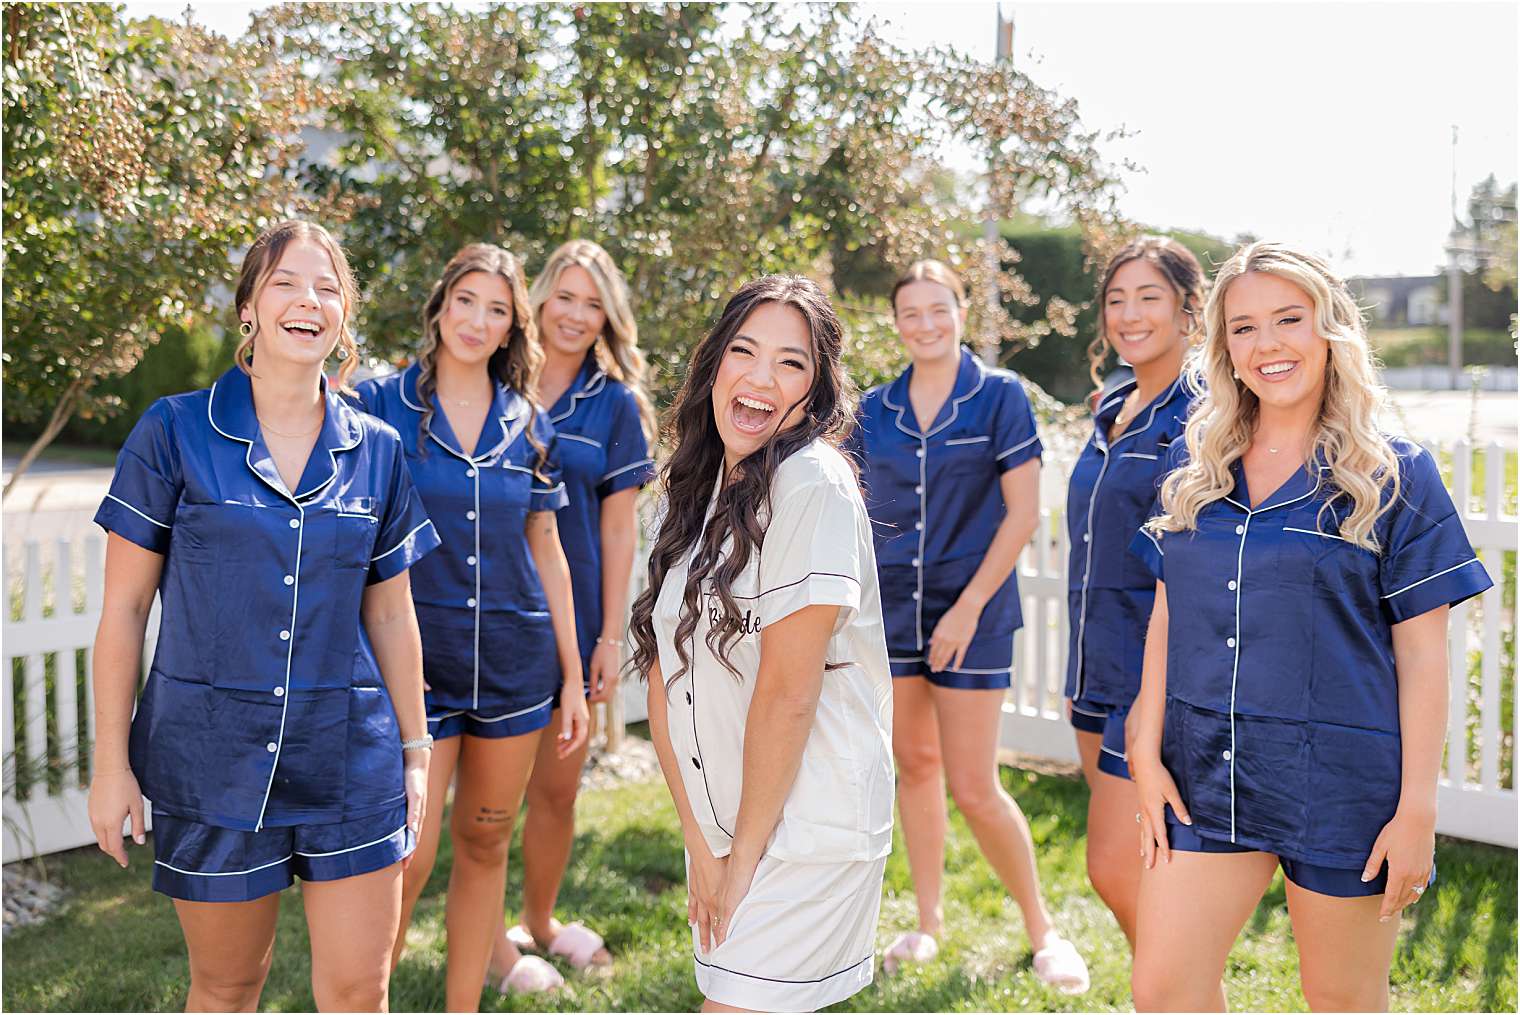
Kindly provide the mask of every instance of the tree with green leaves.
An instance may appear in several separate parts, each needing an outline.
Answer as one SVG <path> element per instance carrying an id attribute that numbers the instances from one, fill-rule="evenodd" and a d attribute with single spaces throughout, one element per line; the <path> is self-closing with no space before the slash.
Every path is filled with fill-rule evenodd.
<path id="1" fill-rule="evenodd" d="M 6 485 L 8 491 L 73 415 L 100 416 L 119 411 L 120 399 L 95 393 L 100 380 L 129 372 L 167 324 L 186 324 L 213 284 L 229 280 L 229 255 L 271 220 L 299 209 L 293 168 L 300 146 L 296 131 L 322 97 L 296 66 L 274 64 L 251 45 L 234 43 L 190 25 L 150 20 L 127 23 L 111 5 L 5 3 L 3 13 L 6 65 L 4 69 L 4 390 L 7 422 L 45 424 Z"/>
<path id="2" fill-rule="evenodd" d="M 345 239 L 367 291 L 362 329 L 372 353 L 392 359 L 416 344 L 420 303 L 443 263 L 465 241 L 504 243 L 536 266 L 556 244 L 576 236 L 602 241 L 629 274 L 658 394 L 678 384 L 685 356 L 727 293 L 749 276 L 768 271 L 802 271 L 833 287 L 852 342 L 847 358 L 863 384 L 893 373 L 899 357 L 881 287 L 852 292 L 851 279 L 878 279 L 922 256 L 944 257 L 1003 298 L 977 303 L 973 328 L 996 339 L 1004 356 L 1051 333 L 1072 333 L 1076 307 L 1026 284 L 1011 253 L 960 240 L 955 224 L 968 218 L 1005 218 L 1036 199 L 1057 208 L 1082 230 L 1091 257 L 1115 237 L 1111 179 L 1071 105 L 1006 65 L 989 65 L 946 51 L 912 53 L 888 43 L 849 5 L 728 5 L 669 3 L 483 6 L 286 4 L 263 13 L 252 30 L 261 44 L 315 69 L 333 97 L 325 124 L 345 139 L 328 162 L 308 170 L 311 190 L 342 207 Z M 991 166 L 987 179 L 948 186 L 942 158 L 955 145 L 967 146 Z"/>

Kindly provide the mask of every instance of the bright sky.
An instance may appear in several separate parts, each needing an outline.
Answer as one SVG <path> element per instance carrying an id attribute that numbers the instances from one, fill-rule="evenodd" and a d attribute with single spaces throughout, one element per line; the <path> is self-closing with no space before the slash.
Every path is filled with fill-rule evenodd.
<path id="1" fill-rule="evenodd" d="M 1088 127 L 1106 131 L 1124 126 L 1135 135 L 1103 146 L 1111 161 L 1128 158 L 1142 170 L 1123 174 L 1125 214 L 1151 226 L 1193 228 L 1228 237 L 1244 232 L 1309 246 L 1352 274 L 1430 274 L 1443 259 L 1442 247 L 1450 222 L 1454 124 L 1458 129 L 1456 179 L 1459 202 L 1490 172 L 1504 184 L 1517 179 L 1520 8 L 1506 2 L 1164 3 L 1134 2 L 1004 3 L 1015 19 L 1014 60 L 1038 83 L 1075 100 Z M 987 59 L 995 52 L 995 3 L 863 3 L 886 23 L 885 35 L 907 46 L 947 45 Z M 194 3 L 195 17 L 217 31 L 239 35 L 261 3 L 202 3 Z M 178 17 L 185 3 L 127 2 L 129 15 Z"/>

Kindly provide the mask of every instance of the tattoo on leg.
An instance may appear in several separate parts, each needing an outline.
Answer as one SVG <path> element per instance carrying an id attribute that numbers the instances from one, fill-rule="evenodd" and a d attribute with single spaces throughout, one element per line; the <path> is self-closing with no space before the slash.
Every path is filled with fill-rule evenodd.
<path id="1" fill-rule="evenodd" d="M 481 807 L 478 814 L 474 817 L 475 822 L 485 824 L 492 824 L 511 823 L 515 818 L 515 811 L 510 808 L 495 808 Z"/>

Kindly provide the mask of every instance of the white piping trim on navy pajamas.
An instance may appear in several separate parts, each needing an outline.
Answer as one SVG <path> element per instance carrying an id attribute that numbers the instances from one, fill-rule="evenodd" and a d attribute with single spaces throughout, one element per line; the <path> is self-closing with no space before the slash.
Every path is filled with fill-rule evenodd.
<path id="1" fill-rule="evenodd" d="M 634 469 L 653 464 L 652 458 L 645 458 L 614 470 L 600 477 L 599 482 L 603 482 L 620 474 Z"/>
<path id="2" fill-rule="evenodd" d="M 1278 504 L 1268 504 L 1254 509 L 1245 506 L 1227 496 L 1222 499 L 1246 511 L 1246 519 L 1240 527 L 1240 541 L 1237 553 L 1237 562 L 1234 617 L 1235 621 L 1234 650 L 1230 699 L 1230 777 L 1231 843 L 1236 842 L 1235 791 L 1236 736 L 1235 710 L 1236 690 L 1241 643 L 1240 628 L 1240 602 L 1243 583 L 1243 553 L 1251 519 L 1257 514 L 1287 506 L 1311 497 L 1319 489 L 1317 484 L 1306 493 Z"/>
<path id="3" fill-rule="evenodd" d="M 290 861 L 294 853 L 284 858 L 245 870 L 220 872 L 207 872 L 191 871 L 176 867 L 166 862 L 159 860 L 154 861 L 155 865 L 162 866 L 177 873 L 189 876 L 207 877 L 236 876 L 249 874 Z"/>
<path id="4" fill-rule="evenodd" d="M 1073 711 L 1081 714 L 1096 718 L 1107 718 L 1108 714 L 1107 712 L 1092 711 L 1081 707 L 1076 704 L 1076 699 L 1071 699 L 1071 707 Z"/>
<path id="5" fill-rule="evenodd" d="M 589 378 L 584 388 L 570 393 L 570 405 L 562 414 L 548 416 L 551 424 L 556 423 L 573 415 L 577 408 L 579 400 L 592 397 L 600 393 L 605 386 L 606 376 L 605 371 L 598 368 L 594 374 Z"/>
<path id="6" fill-rule="evenodd" d="M 382 553 L 371 558 L 371 564 L 395 552 L 400 549 L 418 532 L 423 528 L 432 526 L 432 519 L 427 519 L 404 536 L 403 539 L 390 549 Z"/>
<path id="7" fill-rule="evenodd" d="M 1034 443 L 1040 438 L 1037 432 L 1028 439 L 1001 452 L 995 456 L 995 460 L 1000 460 Z"/>
<path id="8" fill-rule="evenodd" d="M 1394 592 L 1381 596 L 1382 599 L 1389 599 L 1424 583 L 1471 564 L 1479 562 L 1479 558 L 1475 557 L 1468 560 L 1414 582 Z"/>
<path id="9" fill-rule="evenodd" d="M 1117 457 L 1124 458 L 1131 458 L 1155 461 L 1159 459 L 1158 454 L 1153 454 L 1134 452 L 1126 452 L 1121 454 Z"/>
<path id="10" fill-rule="evenodd" d="M 980 443 L 990 442 L 990 435 L 983 435 L 961 438 L 949 439 L 945 441 L 943 446 L 947 447 Z"/>
<path id="11" fill-rule="evenodd" d="M 517 717 L 536 711 L 553 702 L 555 695 L 551 695 L 539 703 L 518 710 L 493 717 L 485 718 L 472 713 L 471 717 L 474 721 L 486 724 L 498 722 Z"/>
<path id="12" fill-rule="evenodd" d="M 1151 541 L 1161 555 L 1164 556 L 1164 550 L 1160 543 L 1152 533 L 1146 528 L 1142 527 L 1139 532 Z"/>
<path id="13" fill-rule="evenodd" d="M 112 494 L 108 493 L 106 495 L 107 499 L 115 501 L 152 524 L 167 530 L 171 529 L 171 526 L 158 521 L 154 519 L 124 500 Z"/>
<path id="14" fill-rule="evenodd" d="M 958 415 L 960 404 L 977 394 L 985 384 L 987 373 L 981 362 L 972 357 L 978 373 L 977 383 L 967 394 L 950 400 L 951 412 L 944 422 L 924 433 L 918 433 L 907 428 L 902 421 L 907 407 L 896 405 L 889 398 L 889 386 L 882 391 L 882 403 L 896 411 L 895 424 L 899 430 L 918 440 L 919 477 L 918 488 L 919 496 L 918 551 L 913 564 L 916 574 L 915 611 L 916 648 L 922 650 L 924 646 L 922 627 L 923 573 L 924 544 L 927 534 L 927 455 L 929 438 L 952 424 Z"/>
<path id="15" fill-rule="evenodd" d="M 1096 417 L 1116 400 L 1127 398 L 1138 382 L 1132 380 L 1127 382 L 1095 411 L 1093 446 L 1104 456 L 1090 496 L 1084 531 L 1086 538 L 1078 623 L 1076 671 L 1077 683 L 1074 698 L 1081 698 L 1085 689 L 1085 625 L 1093 546 L 1092 533 L 1096 499 L 1111 458 L 1109 453 L 1123 440 L 1146 431 L 1151 427 L 1160 408 L 1172 399 L 1181 380 L 1180 374 L 1167 390 L 1152 403 L 1151 410 L 1144 423 L 1136 428 L 1133 424 L 1110 443 L 1097 425 Z M 1138 458 L 1147 457 L 1138 453 L 1122 453 L 1119 458 L 1131 454 Z M 1163 552 L 1158 541 L 1151 537 L 1159 552 Z"/>
<path id="16" fill-rule="evenodd" d="M 297 637 L 298 606 L 304 533 L 304 506 L 287 491 L 272 485 L 252 466 L 250 458 L 255 442 L 226 433 L 215 423 L 213 411 L 216 386 L 214 382 L 208 399 L 207 416 L 213 429 L 226 438 L 246 443 L 245 466 L 259 479 L 286 498 L 297 510 L 297 541 L 292 589 L 292 602 L 286 663 L 281 701 L 281 715 L 272 765 L 254 831 L 262 830 L 264 816 L 283 748 L 283 732 L 288 713 L 290 682 L 290 674 Z M 329 481 L 336 478 L 336 459 Z M 318 489 L 326 488 L 324 483 Z"/>
<path id="17" fill-rule="evenodd" d="M 404 824 L 396 830 L 382 837 L 367 843 L 338 850 L 314 853 L 299 851 L 294 851 L 294 855 L 298 855 L 309 858 L 318 858 L 332 856 L 367 848 L 383 843 L 391 839 L 397 834 L 406 830 L 408 826 Z"/>
<path id="18" fill-rule="evenodd" d="M 591 438 L 582 435 L 565 432 L 557 432 L 556 436 L 561 439 L 567 440 L 571 440 L 583 443 L 599 448 L 605 447 L 602 443 Z"/>
<path id="19" fill-rule="evenodd" d="M 1105 745 L 1100 744 L 1100 750 L 1111 755 L 1123 760 L 1127 761 L 1127 755 L 1123 752 L 1116 751 Z"/>
<path id="20" fill-rule="evenodd" d="M 476 562 L 473 566 L 475 582 L 474 607 L 472 698 L 472 707 L 478 707 L 481 578 L 480 573 L 480 527 L 481 523 L 480 498 L 480 478 L 481 462 L 456 450 L 438 438 L 430 428 L 429 435 L 450 454 L 467 463 L 472 484 L 474 509 L 473 513 L 474 555 Z M 506 417 L 501 417 L 504 431 Z"/>
<path id="21" fill-rule="evenodd" d="M 1230 831 L 1230 842 L 1236 842 L 1235 783 L 1236 740 L 1235 706 L 1241 645 L 1240 626 L 1240 604 L 1243 581 L 1243 553 L 1252 513 L 1248 512 L 1245 522 L 1241 526 L 1240 540 L 1237 552 L 1237 567 L 1235 581 L 1235 602 L 1234 617 L 1235 625 L 1230 702 Z"/>
<path id="22" fill-rule="evenodd" d="M 1085 626 L 1093 547 L 1092 532 L 1097 495 L 1110 460 L 1106 445 L 1098 440 L 1095 429 L 1094 446 L 1102 453 L 1102 462 L 1089 499 L 1084 531 L 1084 564 L 1082 573 L 1076 646 L 1077 655 L 1075 663 L 1076 681 L 1073 698 L 1081 698 L 1085 689 Z"/>
<path id="23" fill-rule="evenodd" d="M 1287 532 L 1295 532 L 1349 543 L 1350 541 L 1341 536 L 1316 530 L 1310 530 L 1296 527 L 1284 526 L 1282 531 Z"/>

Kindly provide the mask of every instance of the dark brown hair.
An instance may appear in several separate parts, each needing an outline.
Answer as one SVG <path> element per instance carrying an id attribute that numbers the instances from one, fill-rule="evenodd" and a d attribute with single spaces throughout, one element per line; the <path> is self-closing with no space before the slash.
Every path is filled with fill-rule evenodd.
<path id="1" fill-rule="evenodd" d="M 299 240 L 309 240 L 326 250 L 338 279 L 343 302 L 344 313 L 339 332 L 338 347 L 347 353 L 337 370 L 335 382 L 339 389 L 348 391 L 348 380 L 358 365 L 357 345 L 351 324 L 359 299 L 359 290 L 347 258 L 341 246 L 323 226 L 304 220 L 286 220 L 265 230 L 254 242 L 243 259 L 234 297 L 234 315 L 239 318 L 244 309 L 253 305 L 290 244 Z M 261 327 L 255 307 L 252 331 L 244 335 L 234 353 L 234 362 L 246 373 L 251 373 L 254 344 Z"/>
<path id="2" fill-rule="evenodd" d="M 659 659 L 652 612 L 667 574 L 688 554 L 692 554 L 674 643 L 682 667 L 664 678 L 669 685 L 691 666 L 689 645 L 696 628 L 702 588 L 709 581 L 729 617 L 739 615 L 731 587 L 765 539 L 760 513 L 769 516 L 771 487 L 776 470 L 789 456 L 820 438 L 837 447 L 854 422 L 855 392 L 841 365 L 842 327 L 827 297 L 814 281 L 795 275 L 768 275 L 743 285 L 728 302 L 715 326 L 694 350 L 686 380 L 666 416 L 664 432 L 673 449 L 659 475 L 668 507 L 649 557 L 648 583 L 632 606 L 633 668 L 645 678 Z M 763 446 L 737 463 L 720 491 L 710 519 L 704 524 L 713 486 L 724 464 L 724 446 L 713 415 L 712 390 L 723 356 L 746 320 L 759 306 L 772 303 L 799 311 L 809 328 L 816 373 L 800 422 L 775 434 Z M 741 633 L 736 622 L 714 625 L 705 640 L 724 667 L 739 677 L 727 654 Z M 784 420 L 794 406 L 781 406 L 778 410 Z"/>
<path id="3" fill-rule="evenodd" d="M 1189 319 L 1190 325 L 1184 336 L 1198 334 L 1204 297 L 1204 276 L 1200 264 L 1192 252 L 1175 240 L 1159 236 L 1143 236 L 1126 244 L 1108 262 L 1097 290 L 1097 335 L 1088 347 L 1089 373 L 1095 387 L 1102 389 L 1102 368 L 1112 347 L 1106 332 L 1104 306 L 1106 294 L 1118 270 L 1134 260 L 1144 260 L 1152 264 L 1167 278 L 1180 302 L 1182 311 Z"/>
<path id="4" fill-rule="evenodd" d="M 530 306 L 524 269 L 521 261 L 507 250 L 494 244 L 474 243 L 464 247 L 451 258 L 429 295 L 422 312 L 423 339 L 418 354 L 417 396 L 423 408 L 419 426 L 419 453 L 426 454 L 425 445 L 434 413 L 432 398 L 436 388 L 435 372 L 437 351 L 442 341 L 440 322 L 454 286 L 466 275 L 477 271 L 495 275 L 506 281 L 512 297 L 512 320 L 506 341 L 488 359 L 487 370 L 491 378 L 504 384 L 532 405 L 544 354 L 539 344 L 535 317 Z M 545 452 L 530 421 L 526 435 L 539 455 L 539 466 L 543 466 Z"/>

